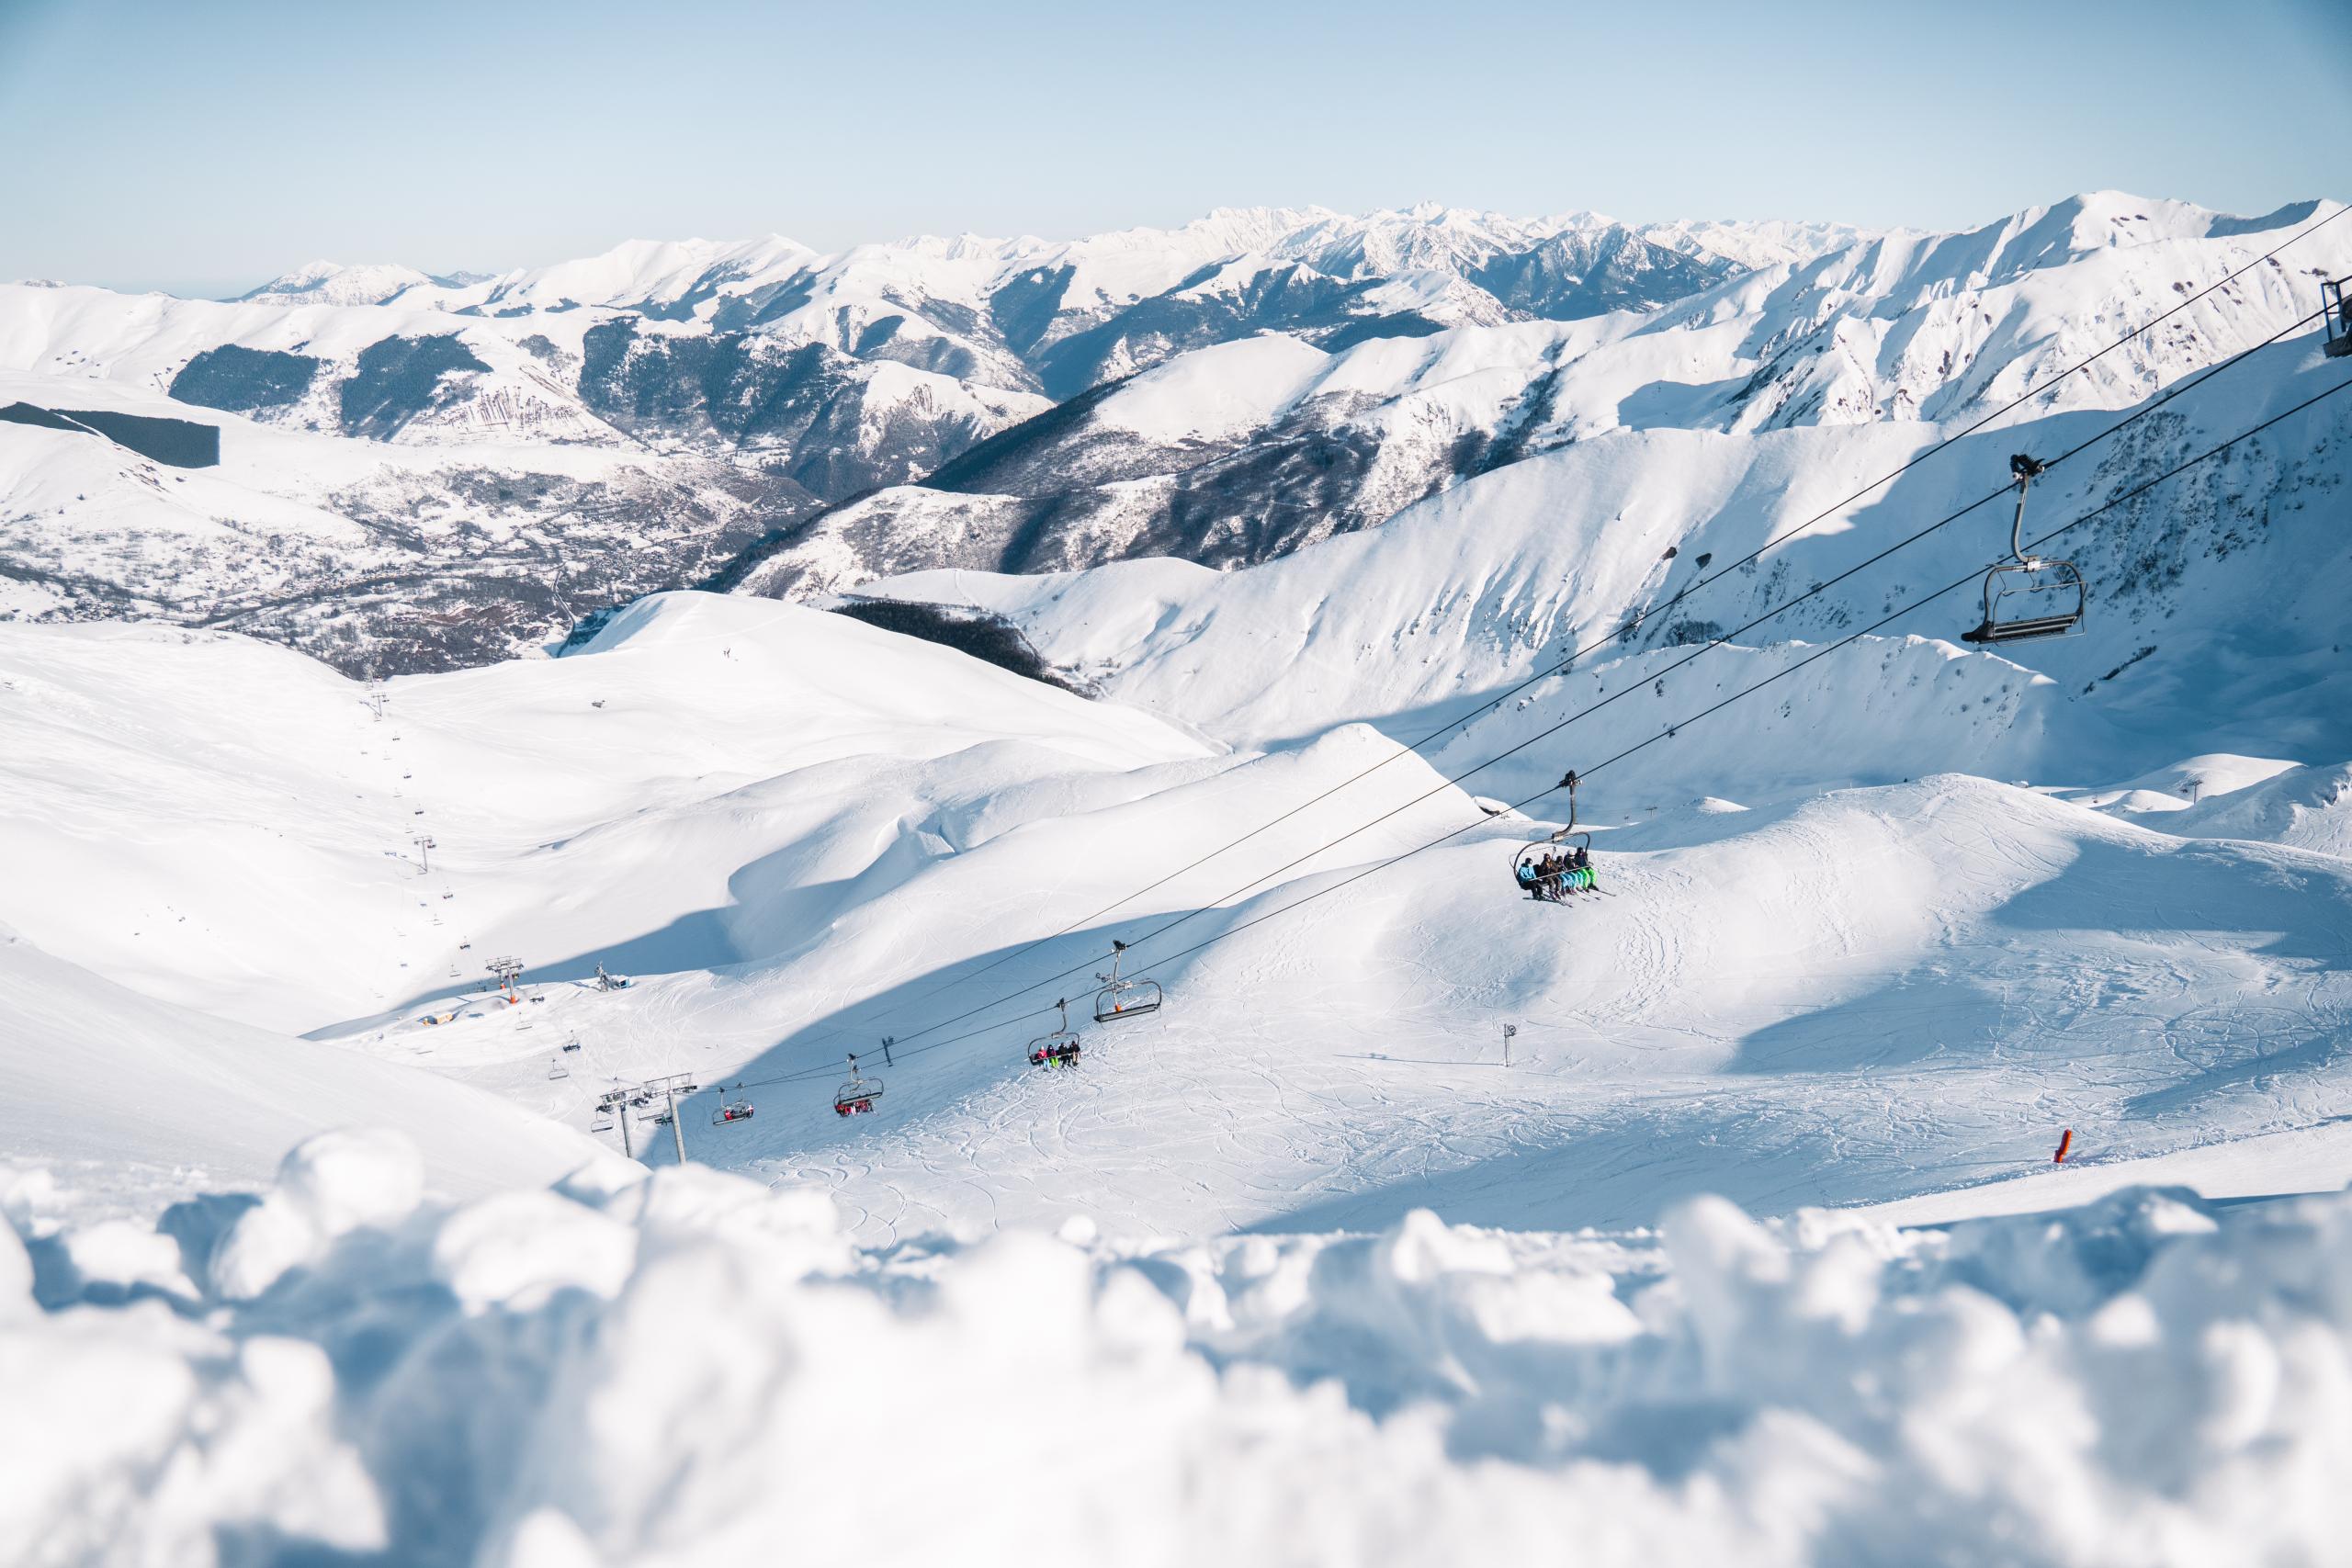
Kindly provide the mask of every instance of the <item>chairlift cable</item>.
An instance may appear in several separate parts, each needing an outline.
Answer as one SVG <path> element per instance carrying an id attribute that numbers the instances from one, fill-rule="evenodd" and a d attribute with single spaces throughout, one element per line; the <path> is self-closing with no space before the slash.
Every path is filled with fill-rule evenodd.
<path id="1" fill-rule="evenodd" d="M 1645 739 L 1601 761 L 1578 771 L 1579 779 L 1588 777 L 1593 773 L 1625 759 L 1657 742 L 1677 733 L 1679 729 L 1718 712 L 1735 703 L 1753 694 L 1766 686 L 1804 667 L 1843 649 L 1926 605 L 1979 580 L 1983 569 L 1973 569 L 1969 573 L 1939 589 L 1910 601 L 1888 615 L 1851 634 L 1824 647 L 1804 658 L 1712 705 L 1697 713 L 1677 721 Z M 2311 397 L 2246 430 L 2220 443 L 2191 457 L 2186 459 L 2162 473 L 2113 497 L 2078 517 L 2035 538 L 2031 543 L 2037 547 L 2091 522 L 2113 509 L 2135 499 L 2159 485 L 2229 450 L 2279 423 L 2352 387 L 2352 378 L 2347 379 Z M 1158 966 L 1171 964 L 1236 934 L 1288 912 L 1326 895 L 1340 890 L 1378 872 L 1453 840 L 1475 827 L 1483 825 L 1487 818 L 1482 817 L 1478 821 L 1467 823 L 1397 854 L 1374 863 L 1338 881 L 1327 885 L 1284 905 L 1237 925 L 1229 927 L 1186 947 L 1155 960 Z M 1042 1015 L 1055 1010 L 1049 1006 L 997 1020 L 990 1023 L 924 1044 L 903 1048 L 899 1054 L 911 1055 L 944 1047 L 992 1032 L 1008 1024 Z M 928 1032 L 930 1029 L 943 1028 L 951 1023 L 1001 1004 L 1016 997 L 1076 973 L 1086 966 L 1082 964 L 1074 968 L 1009 992 L 978 1007 L 931 1026 L 920 1032 Z M 1129 948 L 1139 947 L 1200 914 L 1221 906 L 1212 905 L 1193 910 L 1129 942 Z M 1592 710 L 1586 709 L 1521 744 L 1470 771 L 1476 773 L 1526 747 L 1555 731 Z M 1354 829 L 1339 840 L 1335 840 L 1313 852 L 1318 853 L 1360 832 L 1428 797 L 1424 795 L 1397 807 L 1379 818 Z M 820 1069 L 813 1071 L 802 1071 L 757 1081 L 755 1086 L 806 1080 L 812 1077 L 827 1076 L 831 1069 Z M 1555 792 L 1558 785 L 1551 785 L 1511 805 L 1513 809 L 1521 809 Z M 2060 457 L 2050 460 L 2052 464 L 2076 454 L 2091 444 L 2123 425 L 2120 423 L 2098 436 L 2095 436 L 2073 448 Z M 1980 501 L 1943 520 L 1947 523 L 1984 502 Z M 1601 701 L 1614 701 L 1615 697 L 1636 688 L 1629 686 Z M 2215 369 L 2226 367 L 2233 360 L 2225 362 Z M 2006 486 L 2003 491 L 1992 492 L 1995 497 L 2005 492 Z M 1932 531 L 1932 527 L 1944 525 L 1940 523 L 1921 533 Z M 1650 684 L 1646 678 L 1640 685 L 1645 686 Z M 2248 349 L 2244 354 L 2251 354 L 2255 349 Z M 2267 346 L 2267 343 L 2254 347 Z M 1899 545 L 1889 549 L 1903 547 Z M 1470 776 L 1466 773 L 1459 777 Z M 2141 412 L 2150 412 L 2145 408 Z M 2299 321 L 2297 327 L 2304 324 Z M 1439 793 L 1433 789 L 1430 794 Z"/>
<path id="2" fill-rule="evenodd" d="M 2339 206 L 2335 211 L 2305 226 L 2281 243 L 2052 377 L 2033 386 L 1951 434 L 1928 445 L 1883 475 L 1801 523 L 1772 536 L 1750 553 L 1693 581 L 1661 604 L 1636 611 L 1621 626 L 1569 652 L 1555 663 L 1488 697 L 1456 718 L 1135 891 L 962 974 L 944 979 L 921 995 L 866 1016 L 869 1022 L 890 1017 L 939 992 L 967 983 L 1092 922 L 1226 853 L 1461 727 L 1492 707 L 1565 671 L 1583 658 L 1615 642 L 1647 621 L 1670 611 L 1704 588 L 1755 561 L 1918 465 L 2081 371 L 2352 211 L 2352 206 Z M 2161 395 L 2149 408 L 2203 380 L 2251 349 L 2195 374 Z M 2256 347 L 2265 346 L 2315 319 L 2308 315 Z"/>
<path id="3" fill-rule="evenodd" d="M 2013 486 L 2005 484 L 1707 642 L 1659 671 L 1645 672 L 1640 682 L 1625 685 L 1478 764 L 1444 778 L 1426 791 L 1128 942 L 1132 948 L 1238 897 L 1532 746 L 1637 690 L 1682 669 L 1713 649 L 1830 589 L 2009 492 Z M 2156 412 L 2171 400 L 2305 326 L 2316 317 L 2316 311 L 2288 325 L 2194 378 L 2187 380 L 2044 463 L 2045 469 L 2053 468 Z M 1023 993 L 1056 983 L 1084 971 L 1091 961 L 1085 961 L 899 1038 L 907 1041 L 967 1019 Z M 1018 956 L 1053 939 L 1040 938 L 1007 956 Z M 974 971 L 947 984 L 963 985 L 983 971 Z"/>
<path id="4" fill-rule="evenodd" d="M 1614 754 L 1578 772 L 1580 778 L 1623 760 L 1809 664 L 1844 648 L 1921 607 L 1977 581 L 1982 572 L 1975 570 L 1902 606 L 1886 616 Z M 2352 386 L 2349 378 L 2181 463 L 2032 541 L 2038 546 L 2092 521 L 2110 510 Z M 1483 818 L 1314 891 L 1298 899 L 1159 959 L 1160 964 L 1171 964 L 1210 945 L 1449 840 L 1484 822 Z M 1555 792 L 1553 785 L 1517 804 L 1521 807 Z"/>

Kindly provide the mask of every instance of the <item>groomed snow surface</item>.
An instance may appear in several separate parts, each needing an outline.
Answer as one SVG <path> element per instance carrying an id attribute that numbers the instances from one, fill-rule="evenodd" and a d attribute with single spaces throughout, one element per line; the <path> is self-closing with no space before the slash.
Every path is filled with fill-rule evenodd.
<path id="1" fill-rule="evenodd" d="M 119 1220 L 43 1233 L 40 1184 L 18 1179 L 6 1199 L 31 1247 L 0 1226 L 1 1540 L 11 1562 L 441 1563 L 553 1568 L 614 1563 L 2319 1563 L 2342 1561 L 2352 1414 L 2352 1197 L 2216 1208 L 2183 1192 L 2138 1188 L 2063 1213 L 1915 1231 L 1812 1210 L 1768 1225 L 1713 1198 L 1676 1206 L 1657 1230 L 1613 1235 L 1485 1232 L 1416 1211 L 1378 1234 L 1113 1243 L 1089 1226 L 860 1248 L 824 1197 L 695 1167 L 508 1192 L 454 1206 L 422 1201 L 418 1154 L 396 1134 L 334 1133 L 302 1144 L 265 1194 L 179 1204 L 152 1227 Z"/>
<path id="2" fill-rule="evenodd" d="M 2129 745 L 2043 675 L 1942 641 L 1873 638 L 1786 682 L 1784 705 L 1741 705 L 1586 798 L 1609 893 L 1552 907 L 1509 886 L 1510 852 L 1556 820 L 1487 810 L 1367 723 L 1261 753 L 1123 703 L 1091 702 L 838 616 L 771 602 L 684 593 L 641 602 L 575 656 L 392 681 L 379 718 L 359 683 L 250 639 L 140 626 L 15 626 L 0 638 L 0 841 L 17 870 L 0 903 L 0 1562 L 588 1565 L 753 1562 L 2170 1564 L 2340 1561 L 2352 1440 L 2352 1103 L 2335 1060 L 2352 1007 L 2352 866 L 2341 857 L 2339 733 L 2302 762 L 2269 750 L 2095 771 Z M 914 1043 L 913 1030 L 993 992 L 1098 964 L 1126 936 L 1170 994 L 1159 1015 L 1095 1029 L 1075 1073 L 1023 1066 L 1048 988 Z M 640 1120 L 634 1164 L 589 1122 L 599 1090 L 664 1072 L 752 1085 L 756 1119 L 717 1127 L 708 1087 L 681 1112 L 695 1166 Z M 831 1113 L 842 1055 L 899 1034 L 875 1115 Z M 1790 660 L 1789 648 L 1716 650 L 1672 695 L 1687 705 Z M 1327 789 L 1331 799 L 1133 900 L 1137 886 Z M 1464 757 L 1523 739 L 1539 710 L 1520 703 L 1473 726 Z M 533 966 L 520 1002 L 483 995 L 481 963 L 511 951 Z M 1636 652 L 1571 679 L 1650 690 L 1659 654 Z M 1542 788 L 1534 752 L 1475 785 Z M 1459 835 L 1356 885 L 1342 878 L 1455 829 Z M 1922 761 L 2043 779 L 1890 775 Z"/>

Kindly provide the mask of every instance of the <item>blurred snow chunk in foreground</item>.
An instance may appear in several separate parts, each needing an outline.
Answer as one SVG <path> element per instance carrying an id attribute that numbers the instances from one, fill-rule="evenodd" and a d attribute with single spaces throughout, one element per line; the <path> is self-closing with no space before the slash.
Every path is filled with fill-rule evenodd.
<path id="1" fill-rule="evenodd" d="M 1555 1559 L 1593 1563 L 2012 1562 L 2167 1564 L 2330 1560 L 2352 1522 L 2352 1196 L 2215 1206 L 2180 1191 L 2134 1189 L 2069 1212 L 1909 1231 L 1819 1210 L 1768 1224 L 1715 1198 L 1682 1204 L 1656 1233 L 1552 1235 L 1457 1228 L 1418 1211 L 1384 1234 L 1128 1243 L 1094 1226 L 856 1247 L 822 1196 L 689 1167 L 443 1206 L 424 1200 L 414 1150 L 394 1134 L 336 1132 L 297 1147 L 270 1192 L 179 1203 L 150 1226 L 110 1216 L 78 1228 L 19 1213 L 0 1232 L 0 1562 L 371 1562 L 526 1568 L 727 1562 L 1417 1564 Z"/>

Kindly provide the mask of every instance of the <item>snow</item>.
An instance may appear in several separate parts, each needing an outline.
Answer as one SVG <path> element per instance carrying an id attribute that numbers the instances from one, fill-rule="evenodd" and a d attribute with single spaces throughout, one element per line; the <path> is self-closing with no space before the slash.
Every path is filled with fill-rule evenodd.
<path id="1" fill-rule="evenodd" d="M 1930 1232 L 1815 1212 L 1767 1226 L 1716 1199 L 1679 1206 L 1657 1231 L 1619 1237 L 1483 1232 L 1415 1211 L 1376 1234 L 1174 1241 L 1065 1233 L 874 1251 L 849 1245 L 823 1198 L 695 1169 L 410 1210 L 381 1207 L 250 1295 L 234 1265 L 259 1217 L 314 1199 L 319 1150 L 305 1145 L 278 1183 L 227 1227 L 182 1224 L 171 1243 L 199 1267 L 141 1300 L 38 1266 L 77 1242 L 75 1231 L 35 1235 L 35 1269 L 2 1232 L 0 1359 L 14 1397 L 6 1530 L 59 1559 L 211 1561 L 219 1540 L 524 1567 L 740 1560 L 787 1540 L 810 1560 L 917 1563 L 1010 1553 L 1036 1563 L 1236 1561 L 1360 1564 L 1487 1561 L 1559 1539 L 1598 1563 L 1937 1560 L 2145 1563 L 2325 1560 L 2347 1522 L 2333 1475 L 2352 1448 L 2351 1197 L 2216 1210 L 2184 1193 L 2132 1189 L 2054 1219 L 1985 1220 Z M 375 1190 L 353 1170 L 324 1189 Z"/>
<path id="2" fill-rule="evenodd" d="M 434 1074 L 295 1039 L 158 1001 L 41 951 L 21 936 L 0 930 L 0 969 L 10 1000 L 0 1015 L 0 1060 L 11 1087 L 0 1117 L 0 1157 L 20 1165 L 53 1167 L 107 1213 L 153 1210 L 226 1182 L 249 1185 L 266 1179 L 279 1152 L 298 1140 L 339 1127 L 392 1127 L 414 1140 L 406 1160 L 424 1163 L 396 1179 L 450 1195 L 469 1195 L 558 1177 L 613 1158 L 582 1134 Z M 350 1200 L 315 1199 L 307 1209 L 328 1228 L 353 1218 Z"/>
<path id="3" fill-rule="evenodd" d="M 275 278 L 240 298 L 272 304 L 322 304 L 340 306 L 368 306 L 388 304 L 412 290 L 435 288 L 435 279 L 409 266 L 381 264 L 347 266 L 322 259 Z"/>
<path id="4" fill-rule="evenodd" d="M 1883 232 L 1842 224 L 1768 220 L 1760 221 L 1687 220 L 1639 224 L 1634 231 L 1651 243 L 1692 255 L 1723 257 L 1749 269 L 1805 263 L 1828 253 L 1879 239 Z"/>
<path id="5" fill-rule="evenodd" d="M 1654 317 L 1468 329 L 1327 353 L 1272 336 L 1178 356 L 1100 400 L 1105 425 L 1166 446 L 1238 440 L 1320 397 L 1380 407 L 1385 457 L 1487 429 L 1555 369 L 1554 446 L 1468 477 L 1380 525 L 1242 571 L 1150 559 L 1032 579 L 930 571 L 876 591 L 996 610 L 1102 694 L 1093 700 L 809 607 L 697 592 L 638 600 L 569 653 L 389 682 L 383 713 L 324 664 L 240 636 L 137 623 L 0 626 L 0 1538 L 62 1562 L 380 1560 L 541 1565 L 811 1561 L 1518 1562 L 1553 1540 L 1598 1562 L 2328 1561 L 2348 1525 L 2335 1479 L 2352 1455 L 2352 737 L 2340 657 L 2344 404 L 2320 404 L 2072 547 L 2099 586 L 2082 637 L 1978 653 L 1954 599 L 1844 640 L 1983 563 L 2007 528 L 1992 511 L 1843 579 L 1920 524 L 1998 491 L 2008 450 L 2063 450 L 2299 305 L 2301 282 L 2259 275 L 2135 360 L 1848 499 L 2052 363 L 2258 252 L 2277 229 L 2102 192 L 1955 237 L 1886 236 L 1779 262 Z M 334 518 L 256 508 L 251 463 L 347 476 L 332 440 L 222 415 L 231 460 L 177 484 L 47 432 L 0 430 L 21 515 L 166 508 L 189 530 L 331 531 Z M 2307 339 L 2279 344 L 2033 492 L 2053 524 L 2341 379 Z M 66 288 L 14 316 L 13 378 L 115 318 L 137 375 L 88 366 L 93 396 L 151 408 L 140 334 L 289 331 L 327 306 L 128 304 Z M 836 257 L 843 309 L 898 289 L 951 302 L 1040 243 L 952 240 Z M 558 287 L 684 301 L 714 265 L 799 269 L 780 243 L 628 247 Z M 1491 216 L 1431 209 L 1356 228 L 1314 214 L 1325 261 L 1507 243 Z M 1517 893 L 1510 857 L 1564 825 L 1568 767 L 1603 890 L 1555 906 Z M 673 1125 L 590 1131 L 602 1094 L 665 1073 L 695 1081 Z M 1114 940 L 1170 1005 L 1098 1027 L 1088 1007 Z M 1623 622 L 1800 524 L 1801 536 L 1630 639 Z M 1086 1036 L 1075 1071 L 1023 1065 L 1062 998 Z M 1288 219 L 1226 213 L 1197 242 L 1268 253 Z M 889 1084 L 870 1117 L 831 1111 L 847 1053 Z M 947 396 L 933 371 L 869 366 L 880 400 Z M 1784 621 L 1731 630 L 1816 581 L 1823 594 Z M 483 964 L 521 959 L 518 996 L 492 995 Z"/>
<path id="6" fill-rule="evenodd" d="M 122 626 L 0 626 L 0 770 L 18 805 L 0 819 L 0 845 L 18 872 L 0 915 L 53 953 L 190 1005 L 278 1029 L 308 1030 L 441 991 L 454 964 L 468 982 L 518 937 L 541 964 L 679 923 L 665 957 L 717 962 L 805 940 L 794 923 L 824 905 L 731 892 L 747 876 L 762 889 L 854 876 L 899 839 L 920 865 L 915 829 L 959 796 L 1060 774 L 1200 758 L 1203 747 L 1144 716 L 1098 707 L 956 655 L 814 611 L 700 593 L 641 600 L 574 657 L 391 681 L 389 722 L 373 720 L 357 684 L 289 651 L 238 637 Z M 582 898 L 573 863 L 629 865 L 628 887 Z M 438 841 L 432 877 L 419 875 L 413 837 L 428 829 Z M 900 770 L 908 793 L 877 788 L 876 768 Z"/>
<path id="7" fill-rule="evenodd" d="M 1119 568 L 1018 579 L 972 571 L 920 574 L 860 586 L 864 592 L 973 603 L 1012 618 L 1050 660 L 1099 679 L 1113 694 L 1246 746 L 1291 739 L 1347 719 L 1392 722 L 1418 736 L 1577 649 L 1603 649 L 1616 629 L 1680 592 L 1693 597 L 1649 623 L 1647 643 L 1739 626 L 1816 581 L 1826 592 L 1746 636 L 1829 643 L 2001 558 L 2007 452 L 2064 450 L 2091 439 L 2120 418 L 2084 408 L 1968 435 L 1883 488 L 1874 483 L 1921 456 L 1934 427 L 1906 421 L 1741 433 L 1660 428 L 1611 430 L 1463 480 L 1365 532 L 1333 539 L 1249 570 L 1199 579 L 1167 604 L 1135 604 Z M 2068 728 L 2096 742 L 2112 722 L 2144 736 L 2125 757 L 2085 744 L 2052 783 L 2118 778 L 2267 733 L 2328 761 L 2352 748 L 2342 704 L 2313 700 L 2346 678 L 2328 633 L 2352 577 L 2322 519 L 2352 481 L 2327 404 L 2297 414 L 2267 437 L 2066 541 L 2095 585 L 2083 636 L 2004 651 L 2059 684 Z M 2069 522 L 2171 464 L 2333 388 L 2342 378 L 2306 337 L 2283 341 L 2035 487 L 2034 517 Z M 1889 631 L 1953 639 L 1977 619 L 1963 588 L 1896 622 Z M 1431 338 L 1411 346 L 1433 397 L 1475 385 L 1477 363 Z M 1784 535 L 1758 569 L 1694 589 L 1709 558 L 1721 569 Z M 1861 565 L 1914 530 L 1992 498 L 1880 567 Z M 1180 362 L 1152 374 L 1175 387 L 1191 372 Z M 1824 776 L 1876 776 L 1874 763 Z"/>
<path id="8" fill-rule="evenodd" d="M 1235 437 L 1267 423 L 1305 390 L 1331 356 L 1285 334 L 1268 334 L 1187 355 L 1137 378 L 1103 406 L 1104 423 L 1164 442 Z"/>

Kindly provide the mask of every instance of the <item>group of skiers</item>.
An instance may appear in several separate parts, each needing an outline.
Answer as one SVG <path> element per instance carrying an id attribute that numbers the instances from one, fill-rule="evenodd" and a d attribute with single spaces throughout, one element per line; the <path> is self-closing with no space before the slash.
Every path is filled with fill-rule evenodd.
<path id="1" fill-rule="evenodd" d="M 1561 902 L 1568 891 L 1590 889 L 1594 886 L 1589 850 L 1580 844 L 1568 852 L 1556 853 L 1549 852 L 1532 861 L 1521 861 L 1516 873 L 1519 885 L 1533 897 Z"/>

